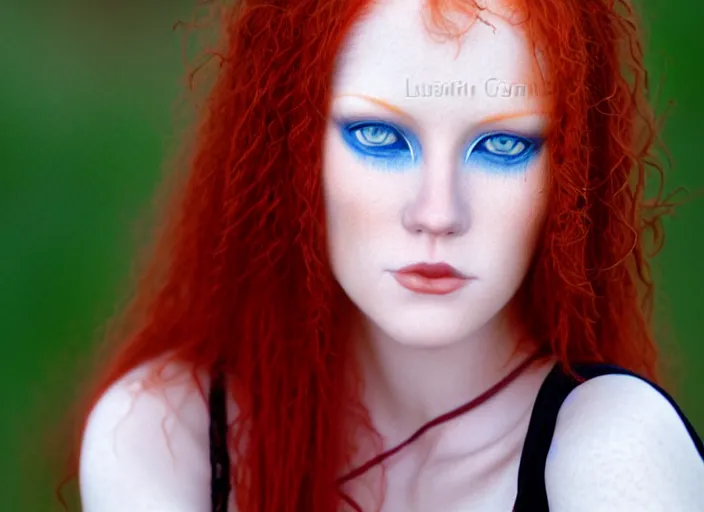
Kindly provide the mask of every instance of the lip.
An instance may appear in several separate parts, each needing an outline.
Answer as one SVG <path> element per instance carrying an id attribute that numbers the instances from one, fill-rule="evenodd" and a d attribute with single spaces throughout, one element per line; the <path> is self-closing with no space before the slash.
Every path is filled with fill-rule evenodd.
<path id="1" fill-rule="evenodd" d="M 418 293 L 432 295 L 444 295 L 452 293 L 460 289 L 466 285 L 471 278 L 462 273 L 453 267 L 445 263 L 416 263 L 402 268 L 392 273 L 393 276 L 400 285 L 409 290 Z"/>

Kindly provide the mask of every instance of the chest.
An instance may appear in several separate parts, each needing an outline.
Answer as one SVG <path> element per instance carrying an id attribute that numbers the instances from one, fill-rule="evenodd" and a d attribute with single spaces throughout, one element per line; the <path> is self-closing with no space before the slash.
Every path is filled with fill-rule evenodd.
<path id="1" fill-rule="evenodd" d="M 364 511 L 375 510 L 382 512 L 511 512 L 516 496 L 520 452 L 501 453 L 497 452 L 468 457 L 462 457 L 434 461 L 424 460 L 418 455 L 392 461 L 381 471 L 377 471 L 353 487 L 351 495 Z M 379 510 L 379 497 L 383 492 L 383 504 Z"/>

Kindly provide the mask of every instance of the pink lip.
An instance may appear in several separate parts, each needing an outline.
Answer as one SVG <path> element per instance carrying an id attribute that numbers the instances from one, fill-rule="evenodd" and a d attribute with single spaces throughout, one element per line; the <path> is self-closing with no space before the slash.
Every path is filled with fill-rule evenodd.
<path id="1" fill-rule="evenodd" d="M 467 284 L 470 279 L 470 277 L 463 274 L 453 267 L 445 263 L 417 263 L 419 264 L 410 265 L 392 273 L 393 276 L 400 285 L 413 292 L 432 295 L 445 295 L 458 290 Z"/>

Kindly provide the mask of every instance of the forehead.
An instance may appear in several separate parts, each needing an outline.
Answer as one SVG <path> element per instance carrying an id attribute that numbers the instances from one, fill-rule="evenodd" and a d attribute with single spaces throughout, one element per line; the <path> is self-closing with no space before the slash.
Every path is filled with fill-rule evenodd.
<path id="1" fill-rule="evenodd" d="M 334 96 L 350 94 L 375 97 L 392 103 L 417 116 L 443 118 L 448 121 L 457 116 L 491 115 L 510 114 L 519 110 L 543 110 L 545 106 L 543 97 L 544 83 L 541 79 L 532 45 L 520 25 L 507 20 L 509 9 L 493 3 L 458 41 L 454 39 L 442 39 L 428 30 L 428 14 L 423 12 L 423 0 L 382 0 L 375 3 L 370 12 L 353 27 L 340 54 L 333 84 Z M 462 17 L 454 16 L 462 25 Z"/>

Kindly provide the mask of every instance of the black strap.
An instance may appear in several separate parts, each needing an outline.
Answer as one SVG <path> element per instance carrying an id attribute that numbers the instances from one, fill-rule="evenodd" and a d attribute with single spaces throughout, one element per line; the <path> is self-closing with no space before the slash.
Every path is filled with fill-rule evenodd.
<path id="1" fill-rule="evenodd" d="M 558 413 L 562 404 L 570 392 L 579 385 L 578 381 L 564 372 L 557 364 L 546 378 L 539 391 L 532 413 L 519 467 L 517 496 L 514 507 L 514 512 L 549 512 L 545 481 L 545 467 L 556 424 Z M 698 451 L 704 458 L 704 447 L 694 428 L 674 400 L 663 388 L 638 375 L 619 367 L 605 364 L 575 365 L 575 373 L 586 380 L 602 375 L 617 374 L 629 375 L 640 379 L 651 385 L 665 397 L 680 416 Z"/>
<path id="2" fill-rule="evenodd" d="M 228 428 L 226 391 L 223 374 L 217 368 L 211 372 L 211 381 L 209 393 L 210 426 L 209 430 L 210 434 L 211 491 L 211 512 L 223 512 L 227 511 L 230 488 L 230 463 L 227 439 L 227 432 Z"/>

